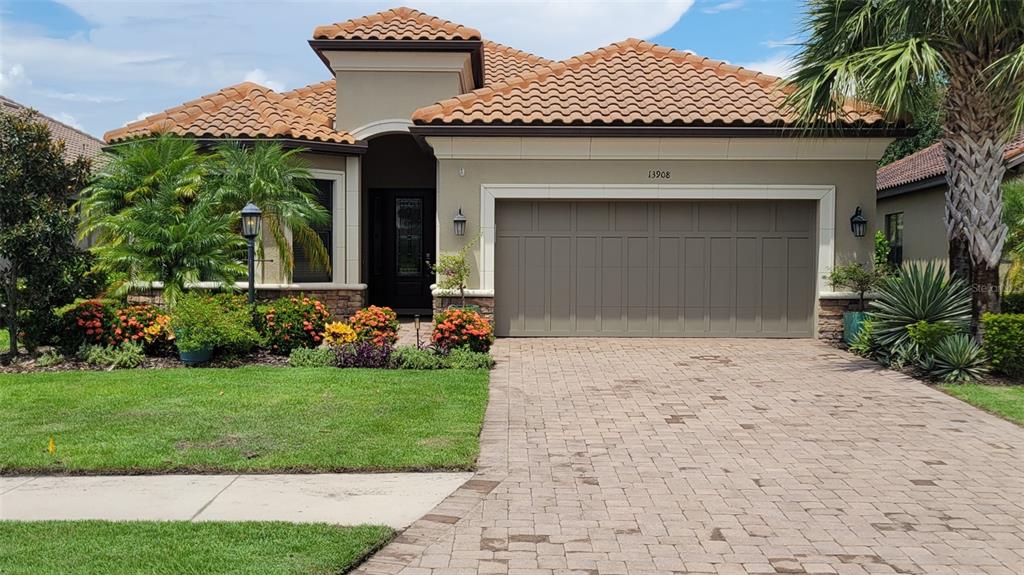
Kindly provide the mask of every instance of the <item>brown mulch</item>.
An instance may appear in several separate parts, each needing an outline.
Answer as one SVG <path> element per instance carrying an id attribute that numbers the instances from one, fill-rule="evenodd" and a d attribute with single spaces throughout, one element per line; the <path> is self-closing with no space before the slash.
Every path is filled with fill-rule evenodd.
<path id="1" fill-rule="evenodd" d="M 109 368 L 91 365 L 71 357 L 59 364 L 44 367 L 36 365 L 35 359 L 28 356 L 19 356 L 15 362 L 5 361 L 0 364 L 0 373 L 36 373 L 86 371 L 109 371 Z M 196 369 L 211 368 L 233 368 L 247 366 L 270 366 L 283 367 L 287 366 L 288 360 L 287 356 L 274 355 L 262 350 L 246 356 L 226 358 L 216 358 Z M 176 355 L 166 357 L 147 357 L 137 369 L 155 369 L 178 368 L 185 367 Z"/>

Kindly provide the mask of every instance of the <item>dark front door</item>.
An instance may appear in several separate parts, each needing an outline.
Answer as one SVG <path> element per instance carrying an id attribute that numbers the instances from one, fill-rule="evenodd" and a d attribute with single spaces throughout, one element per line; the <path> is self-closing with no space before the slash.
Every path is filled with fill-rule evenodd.
<path id="1" fill-rule="evenodd" d="M 430 286 L 435 280 L 428 262 L 432 262 L 435 249 L 435 190 L 370 190 L 370 266 L 369 298 L 371 304 L 391 307 L 400 313 L 430 313 L 432 306 Z"/>

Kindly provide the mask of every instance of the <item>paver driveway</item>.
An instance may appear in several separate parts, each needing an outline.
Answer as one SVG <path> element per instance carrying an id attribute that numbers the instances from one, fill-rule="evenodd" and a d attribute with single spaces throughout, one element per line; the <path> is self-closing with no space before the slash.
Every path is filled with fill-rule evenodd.
<path id="1" fill-rule="evenodd" d="M 1024 574 L 1024 429 L 989 415 L 909 379 L 813 341 L 718 340 L 506 339 L 496 344 L 497 367 L 483 436 L 480 474 L 360 568 L 363 573 L 611 573 L 807 573 Z"/>

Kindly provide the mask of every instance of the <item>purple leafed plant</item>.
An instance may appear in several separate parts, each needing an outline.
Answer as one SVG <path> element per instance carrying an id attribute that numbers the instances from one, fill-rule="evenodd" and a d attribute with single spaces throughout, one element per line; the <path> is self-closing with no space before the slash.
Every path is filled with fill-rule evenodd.
<path id="1" fill-rule="evenodd" d="M 390 368 L 390 358 L 393 346 L 387 345 L 378 345 L 371 341 L 357 341 L 337 347 L 337 366 L 343 368 Z"/>

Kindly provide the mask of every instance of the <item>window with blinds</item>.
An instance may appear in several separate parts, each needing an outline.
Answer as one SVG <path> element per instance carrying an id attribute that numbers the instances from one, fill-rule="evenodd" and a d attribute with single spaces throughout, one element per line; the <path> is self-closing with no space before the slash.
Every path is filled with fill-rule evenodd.
<path id="1" fill-rule="evenodd" d="M 331 218 L 327 223 L 313 227 L 327 251 L 330 264 L 328 271 L 315 266 L 303 246 L 293 241 L 293 260 L 294 264 L 293 283 L 319 283 L 332 281 L 333 257 L 333 220 L 334 182 L 330 180 L 314 179 L 315 195 L 318 202 L 331 214 Z"/>

